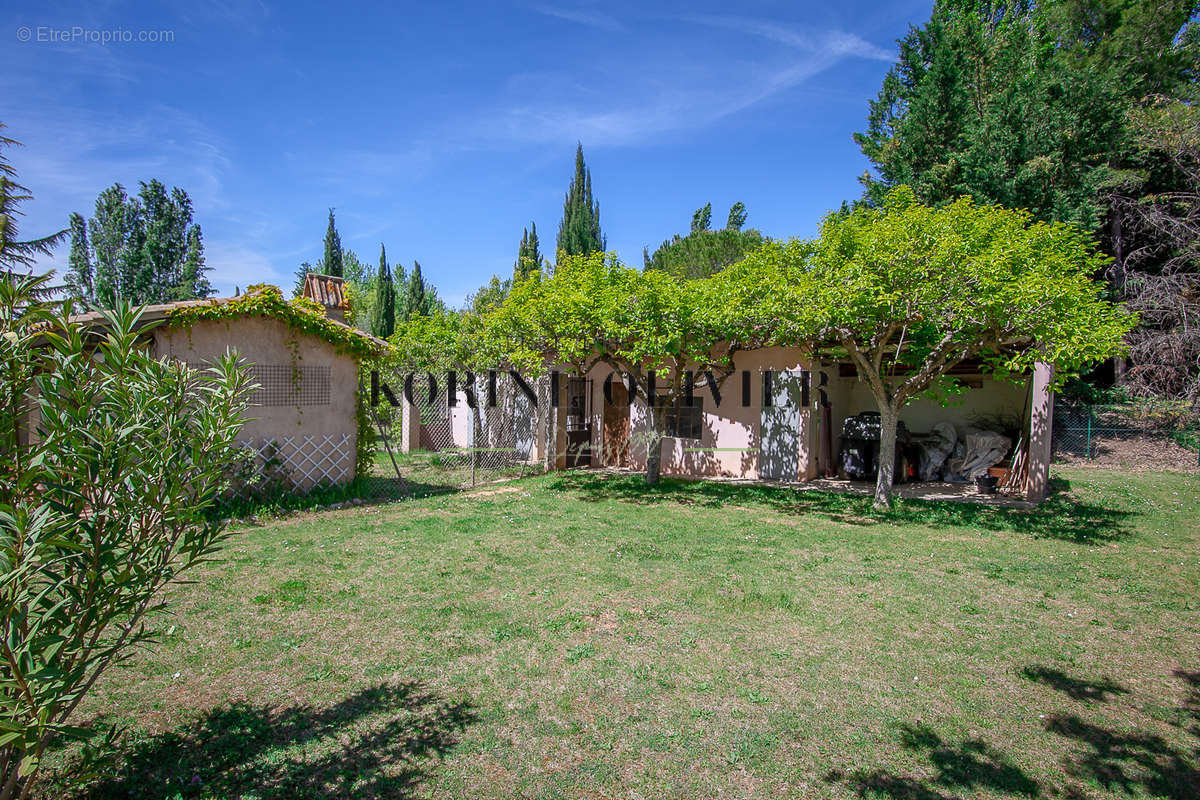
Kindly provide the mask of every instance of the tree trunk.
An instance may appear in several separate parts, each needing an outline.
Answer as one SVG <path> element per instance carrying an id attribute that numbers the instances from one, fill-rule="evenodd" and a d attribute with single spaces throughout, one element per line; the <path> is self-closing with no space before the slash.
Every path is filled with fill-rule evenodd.
<path id="1" fill-rule="evenodd" d="M 881 418 L 881 425 L 879 449 L 879 466 L 875 493 L 874 506 L 875 510 L 888 510 L 891 506 L 891 499 L 895 468 L 896 454 L 896 442 L 899 412 L 890 403 L 878 401 Z"/>
<path id="2" fill-rule="evenodd" d="M 665 408 L 650 408 L 651 433 L 648 439 L 646 469 L 646 484 L 651 485 L 658 483 L 660 477 L 662 444 L 665 425 Z"/>

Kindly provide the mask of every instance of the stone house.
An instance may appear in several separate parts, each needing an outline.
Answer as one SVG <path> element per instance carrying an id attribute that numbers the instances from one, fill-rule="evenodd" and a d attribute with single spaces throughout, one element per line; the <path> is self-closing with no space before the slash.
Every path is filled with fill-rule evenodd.
<path id="1" fill-rule="evenodd" d="M 342 279 L 323 275 L 309 275 L 304 288 L 305 303 L 287 302 L 275 286 L 255 286 L 240 296 L 145 306 L 140 321 L 148 327 L 144 338 L 153 355 L 178 360 L 194 367 L 205 367 L 229 350 L 237 350 L 257 386 L 239 439 L 258 453 L 258 467 L 270 469 L 272 476 L 301 491 L 321 485 L 345 484 L 355 478 L 359 431 L 359 364 L 364 357 L 383 348 L 387 344 L 344 323 L 347 307 Z M 94 312 L 73 317 L 74 321 L 91 326 L 103 324 L 103 316 Z"/>

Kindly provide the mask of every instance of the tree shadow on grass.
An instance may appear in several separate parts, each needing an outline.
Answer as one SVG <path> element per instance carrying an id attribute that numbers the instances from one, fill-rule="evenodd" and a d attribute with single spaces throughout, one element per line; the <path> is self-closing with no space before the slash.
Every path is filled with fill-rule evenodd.
<path id="1" fill-rule="evenodd" d="M 361 489 L 358 496 L 367 502 L 387 502 L 420 498 L 457 493 L 469 488 L 448 479 L 444 482 L 435 482 L 405 478 L 371 476 L 360 479 Z"/>
<path id="2" fill-rule="evenodd" d="M 477 719 L 466 703 L 450 703 L 414 683 L 376 685 L 356 692 L 326 708 L 297 705 L 280 709 L 239 702 L 213 710 L 186 726 L 133 743 L 119 757 L 121 767 L 116 775 L 91 787 L 84 796 L 95 798 L 255 797 L 260 798 L 403 798 L 412 796 L 428 776 L 435 761 L 457 743 L 459 733 Z"/>
<path id="3" fill-rule="evenodd" d="M 1103 786 L 1107 790 L 1131 795 L 1143 793 L 1172 800 L 1194 800 L 1200 797 L 1200 673 L 1179 670 L 1173 674 L 1187 686 L 1187 695 L 1177 711 L 1178 721 L 1170 723 L 1192 738 L 1190 747 L 1182 747 L 1157 734 L 1137 730 L 1117 729 L 1088 720 L 1075 713 L 1055 714 L 1045 720 L 1045 729 L 1074 743 L 1079 749 L 1064 760 L 1064 768 L 1069 775 L 1090 784 Z"/>
<path id="4" fill-rule="evenodd" d="M 826 783 L 847 783 L 859 796 L 895 798 L 902 800 L 943 800 L 987 791 L 1026 797 L 1042 797 L 1042 789 L 1039 783 L 1011 762 L 1005 754 L 980 739 L 967 739 L 956 745 L 946 741 L 926 725 L 903 725 L 900 734 L 901 745 L 906 749 L 919 752 L 926 756 L 938 773 L 931 779 L 923 779 L 898 775 L 885 769 L 863 770 L 846 773 L 835 770 L 825 776 Z"/>
<path id="5" fill-rule="evenodd" d="M 1128 694 L 1128 690 L 1122 686 L 1106 679 L 1088 680 L 1072 677 L 1059 670 L 1037 665 L 1031 665 L 1023 668 L 1020 673 L 1026 679 L 1046 685 L 1069 696 L 1073 699 L 1083 702 L 1106 702 L 1110 695 Z"/>
<path id="6" fill-rule="evenodd" d="M 1045 731 L 1063 739 L 1071 749 L 1062 759 L 1063 780 L 1040 781 L 1022 771 L 1003 753 L 979 739 L 968 739 L 958 744 L 947 742 L 926 725 L 902 725 L 900 737 L 902 747 L 923 753 L 936 773 L 929 778 L 904 775 L 885 769 L 829 772 L 824 778 L 829 783 L 843 783 L 861 797 L 907 800 L 957 800 L 985 792 L 1016 797 L 1046 797 L 1083 798 L 1091 796 L 1085 787 L 1099 787 L 1115 795 L 1160 797 L 1169 800 L 1195 800 L 1200 797 L 1200 672 L 1175 671 L 1175 676 L 1185 684 L 1186 695 L 1168 723 L 1184 734 L 1185 744 L 1139 728 L 1150 724 L 1150 713 L 1126 704 L 1114 708 L 1120 714 L 1146 714 L 1142 724 L 1116 726 L 1108 719 L 1085 718 L 1086 710 L 1130 693 L 1124 687 L 1105 679 L 1093 680 L 1080 678 L 1049 668 L 1029 665 L 1019 673 L 1026 679 L 1046 685 L 1086 707 L 1077 712 L 1048 715 L 1043 721 Z M 1161 721 L 1161 711 L 1153 715 Z"/>
<path id="7" fill-rule="evenodd" d="M 911 523 L 937 527 L 958 527 L 1012 531 L 1040 538 L 1050 538 L 1082 543 L 1093 543 L 1117 540 L 1134 533 L 1130 522 L 1135 513 L 1082 501 L 1069 494 L 1070 484 L 1061 478 L 1052 481 L 1050 498 L 1035 509 L 1008 508 L 977 503 L 898 499 L 890 512 L 878 512 L 872 509 L 872 497 L 860 494 L 820 491 L 770 485 L 664 478 L 656 485 L 647 485 L 641 476 L 570 472 L 558 476 L 549 484 L 552 489 L 571 492 L 584 501 L 615 500 L 640 504 L 675 503 L 717 508 L 729 505 L 762 507 L 781 513 L 796 515 L 814 514 L 845 524 Z"/>

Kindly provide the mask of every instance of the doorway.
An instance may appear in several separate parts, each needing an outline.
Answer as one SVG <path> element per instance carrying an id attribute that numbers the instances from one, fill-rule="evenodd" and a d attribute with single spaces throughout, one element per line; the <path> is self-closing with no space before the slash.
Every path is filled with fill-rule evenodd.
<path id="1" fill-rule="evenodd" d="M 567 443 L 566 460 L 566 468 L 591 467 L 591 397 L 592 381 L 584 378 L 570 377 L 567 384 L 566 432 Z"/>
<path id="2" fill-rule="evenodd" d="M 603 462 L 606 467 L 627 467 L 629 463 L 630 433 L 630 407 L 627 387 L 621 381 L 612 381 L 611 386 L 612 402 L 608 401 L 606 396 L 603 417 Z"/>
<path id="3" fill-rule="evenodd" d="M 799 459 L 805 375 L 802 371 L 775 372 L 771 377 L 770 404 L 764 399 L 761 414 L 760 434 L 759 478 L 766 480 L 789 481 L 797 480 L 799 471 Z"/>

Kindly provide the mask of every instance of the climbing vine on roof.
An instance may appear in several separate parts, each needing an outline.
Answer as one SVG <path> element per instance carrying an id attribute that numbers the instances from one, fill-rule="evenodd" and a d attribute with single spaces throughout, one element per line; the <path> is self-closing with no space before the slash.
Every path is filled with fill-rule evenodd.
<path id="1" fill-rule="evenodd" d="M 247 316 L 257 316 L 280 320 L 294 330 L 317 337 L 329 343 L 338 351 L 364 361 L 374 359 L 382 354 L 383 347 L 361 332 L 326 317 L 322 305 L 308 298 L 299 298 L 289 301 L 284 299 L 279 288 L 268 284 L 250 286 L 245 294 L 224 302 L 213 301 L 178 307 L 169 312 L 168 320 L 171 327 L 187 328 L 199 321 L 229 320 Z"/>

